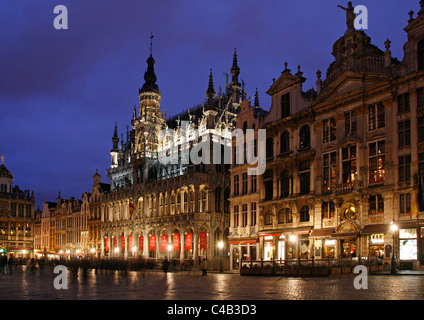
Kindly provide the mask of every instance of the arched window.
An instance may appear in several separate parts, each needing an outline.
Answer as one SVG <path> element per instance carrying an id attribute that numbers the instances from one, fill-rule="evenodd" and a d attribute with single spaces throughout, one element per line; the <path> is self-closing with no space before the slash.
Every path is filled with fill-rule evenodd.
<path id="1" fill-rule="evenodd" d="M 300 222 L 308 222 L 310 219 L 309 210 L 308 206 L 304 206 L 301 208 L 300 215 Z"/>
<path id="2" fill-rule="evenodd" d="M 272 215 L 270 211 L 269 211 L 265 213 L 265 217 L 264 221 L 265 225 L 272 225 Z"/>
<path id="3" fill-rule="evenodd" d="M 247 123 L 246 120 L 243 124 L 243 133 L 246 134 L 247 127 Z"/>
<path id="4" fill-rule="evenodd" d="M 305 148 L 310 147 L 310 130 L 309 126 L 305 125 L 300 130 L 300 148 Z"/>
<path id="5" fill-rule="evenodd" d="M 286 131 L 281 135 L 280 140 L 280 153 L 285 153 L 290 151 L 289 133 L 290 132 Z"/>
<path id="6" fill-rule="evenodd" d="M 266 141 L 266 158 L 273 157 L 273 151 L 274 143 L 273 138 L 268 138 Z"/>

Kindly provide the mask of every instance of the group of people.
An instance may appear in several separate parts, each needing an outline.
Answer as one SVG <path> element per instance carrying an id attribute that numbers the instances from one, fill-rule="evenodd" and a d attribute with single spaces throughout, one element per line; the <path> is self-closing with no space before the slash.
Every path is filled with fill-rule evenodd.
<path id="1" fill-rule="evenodd" d="M 12 275 L 12 273 L 14 262 L 15 261 L 12 254 L 11 254 L 8 259 L 6 254 L 2 254 L 0 258 L 0 274 L 4 275 L 8 273 L 7 272 L 6 267 L 8 270 L 10 275 Z"/>

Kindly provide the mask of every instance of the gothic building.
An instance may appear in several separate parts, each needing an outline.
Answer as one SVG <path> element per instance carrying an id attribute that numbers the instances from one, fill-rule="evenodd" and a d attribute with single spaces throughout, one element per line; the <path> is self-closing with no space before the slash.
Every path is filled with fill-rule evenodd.
<path id="1" fill-rule="evenodd" d="M 208 87 L 206 91 L 206 101 L 169 119 L 160 110 L 161 94 L 154 69 L 155 61 L 151 53 L 147 60 L 147 69 L 144 75 L 144 84 L 139 90 L 139 107 L 133 110 L 132 126 L 131 130 L 127 130 L 126 139 L 120 144 L 116 125 L 112 140 L 111 165 L 108 173 L 111 183 L 110 192 L 102 193 L 101 212 L 101 257 L 116 258 L 144 258 L 156 261 L 166 258 L 197 265 L 201 259 L 208 258 L 211 268 L 219 268 L 222 255 L 224 264 L 228 266 L 228 255 L 229 213 L 230 175 L 228 170 L 232 161 L 224 161 L 227 154 L 231 154 L 231 135 L 236 119 L 236 111 L 240 103 L 241 86 L 238 78 L 240 70 L 237 64 L 237 55 L 234 51 L 233 64 L 231 69 L 232 81 L 227 85 L 224 93 L 215 93 L 212 70 L 210 71 Z M 222 247 L 217 246 L 222 240 Z"/>
<path id="2" fill-rule="evenodd" d="M 246 165 L 232 164 L 232 179 L 230 243 L 232 243 L 232 268 L 239 268 L 238 260 L 272 260 L 336 258 L 378 259 L 384 264 L 390 265 L 393 252 L 401 268 L 420 269 L 424 261 L 424 209 L 423 204 L 424 130 L 424 2 L 420 1 L 421 8 L 415 19 L 412 11 L 406 28 L 407 40 L 404 46 L 404 56 L 401 61 L 391 56 L 389 39 L 384 43 L 385 50 L 378 49 L 365 31 L 352 28 L 352 19 L 348 20 L 348 29 L 333 45 L 334 60 L 328 68 L 324 80 L 318 69 L 315 89 L 304 91 L 302 85 L 305 80 L 299 66 L 297 73 L 293 75 L 286 62 L 285 68 L 267 92 L 271 97 L 271 109 L 258 118 L 250 117 L 245 121 L 239 114 L 237 128 L 266 128 L 266 153 L 267 165 L 265 173 L 255 178 L 245 175 Z M 254 108 L 246 105 L 244 113 L 254 115 Z M 248 182 L 257 179 L 255 188 Z M 393 232 L 391 225 L 398 227 Z"/>

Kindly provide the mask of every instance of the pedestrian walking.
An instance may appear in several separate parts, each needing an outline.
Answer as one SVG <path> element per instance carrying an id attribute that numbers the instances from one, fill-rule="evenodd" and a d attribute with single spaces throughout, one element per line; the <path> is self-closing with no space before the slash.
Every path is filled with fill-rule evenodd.
<path id="1" fill-rule="evenodd" d="M 3 253 L 0 257 L 0 274 L 5 274 L 5 269 L 7 262 L 7 258 Z M 5 259 L 6 257 L 6 261 Z"/>
<path id="2" fill-rule="evenodd" d="M 9 274 L 12 275 L 12 270 L 14 262 L 14 259 L 12 254 L 11 253 L 8 260 L 8 264 Z"/>
<path id="3" fill-rule="evenodd" d="M 163 263 L 162 270 L 166 273 L 168 272 L 169 266 L 169 262 L 167 258 L 166 257 Z"/>
<path id="4" fill-rule="evenodd" d="M 207 262 L 205 258 L 204 258 L 201 265 L 202 271 L 202 276 L 206 276 L 207 274 Z"/>

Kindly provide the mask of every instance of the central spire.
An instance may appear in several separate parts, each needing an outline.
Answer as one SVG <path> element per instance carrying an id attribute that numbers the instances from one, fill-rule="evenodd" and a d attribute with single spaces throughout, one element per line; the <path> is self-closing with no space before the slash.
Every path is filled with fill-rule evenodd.
<path id="1" fill-rule="evenodd" d="M 155 61 L 152 55 L 152 44 L 153 34 L 151 34 L 150 39 L 150 55 L 146 61 L 147 63 L 147 69 L 144 75 L 144 78 L 145 82 L 143 86 L 139 91 L 139 93 L 146 92 L 154 92 L 159 94 L 160 92 L 158 85 L 156 84 L 157 78 L 155 73 L 154 68 Z"/>

